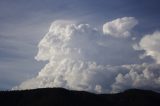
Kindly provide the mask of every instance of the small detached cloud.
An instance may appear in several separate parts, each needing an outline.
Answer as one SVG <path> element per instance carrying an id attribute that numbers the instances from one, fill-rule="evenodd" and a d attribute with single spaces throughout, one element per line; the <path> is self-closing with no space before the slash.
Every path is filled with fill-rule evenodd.
<path id="1" fill-rule="evenodd" d="M 130 36 L 131 34 L 130 32 L 133 27 L 138 24 L 138 21 L 133 17 L 122 17 L 124 18 L 119 18 L 112 21 L 108 22 L 103 25 L 103 32 L 106 36 L 107 35 L 118 38 L 125 38 Z"/>
<path id="2" fill-rule="evenodd" d="M 145 36 L 140 40 L 139 45 L 134 45 L 134 49 L 137 50 L 143 50 L 146 52 L 142 55 L 144 59 L 145 56 L 151 56 L 159 65 L 160 63 L 160 32 L 158 31 L 157 31 L 152 34 L 145 35 Z"/>

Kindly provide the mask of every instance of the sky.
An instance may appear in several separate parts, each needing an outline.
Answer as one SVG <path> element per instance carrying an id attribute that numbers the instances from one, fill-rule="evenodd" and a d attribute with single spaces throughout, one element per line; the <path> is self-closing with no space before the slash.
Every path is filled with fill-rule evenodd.
<path id="1" fill-rule="evenodd" d="M 131 88 L 137 88 L 154 90 L 156 91 L 160 89 L 160 65 L 159 67 L 160 59 L 160 24 L 159 22 L 160 16 L 159 12 L 160 8 L 159 4 L 160 4 L 159 0 L 151 0 L 149 1 L 143 0 L 69 0 L 1 0 L 0 3 L 0 90 L 17 89 L 27 89 L 49 87 L 63 87 L 69 89 L 82 90 L 99 93 L 119 92 L 120 91 Z"/>

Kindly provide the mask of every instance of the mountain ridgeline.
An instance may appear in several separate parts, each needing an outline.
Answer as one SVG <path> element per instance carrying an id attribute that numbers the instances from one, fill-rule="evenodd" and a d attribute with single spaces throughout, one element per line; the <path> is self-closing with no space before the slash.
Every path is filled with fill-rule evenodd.
<path id="1" fill-rule="evenodd" d="M 151 91 L 134 89 L 128 90 L 120 93 L 114 94 L 95 94 L 82 91 L 74 91 L 68 90 L 61 88 L 44 88 L 42 89 L 27 90 L 17 91 L 1 91 L 0 94 L 0 106 L 160 106 L 160 93 L 158 93 Z"/>

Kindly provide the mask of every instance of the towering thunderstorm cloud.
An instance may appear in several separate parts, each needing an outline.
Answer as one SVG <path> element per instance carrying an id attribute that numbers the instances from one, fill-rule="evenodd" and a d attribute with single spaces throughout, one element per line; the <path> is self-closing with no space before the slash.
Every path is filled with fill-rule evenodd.
<path id="1" fill-rule="evenodd" d="M 101 93 L 118 92 L 130 88 L 134 88 L 153 89 L 157 90 L 160 86 L 160 69 L 159 60 L 157 60 L 157 63 L 153 63 L 151 64 L 142 62 L 138 63 L 139 58 L 138 55 L 134 56 L 131 55 L 138 51 L 132 48 L 133 41 L 126 37 L 132 36 L 130 31 L 139 23 L 134 17 L 124 17 L 105 23 L 103 27 L 103 32 L 87 24 L 74 24 L 73 22 L 60 20 L 52 23 L 48 32 L 40 42 L 38 46 L 39 50 L 37 56 L 34 58 L 39 61 L 46 61 L 48 62 L 35 78 L 29 79 L 13 89 L 28 89 L 50 87 L 61 87 L 69 89 L 90 91 L 91 92 Z M 157 39 L 156 37 L 160 38 L 160 37 L 155 35 L 159 32 L 153 34 L 152 36 L 148 35 L 143 38 L 138 45 L 141 50 L 139 51 L 146 51 L 145 54 L 150 56 L 154 58 L 159 58 L 159 51 L 160 45 L 155 45 L 155 46 L 150 43 L 147 45 L 144 44 L 149 42 L 147 40 L 151 41 Z M 160 39 L 158 39 L 157 43 L 160 42 Z M 153 50 L 155 52 L 149 52 Z"/>

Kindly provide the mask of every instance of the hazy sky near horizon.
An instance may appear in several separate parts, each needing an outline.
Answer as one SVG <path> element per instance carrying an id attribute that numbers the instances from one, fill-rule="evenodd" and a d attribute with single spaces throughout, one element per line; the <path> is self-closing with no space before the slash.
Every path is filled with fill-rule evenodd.
<path id="1" fill-rule="evenodd" d="M 118 42 L 117 45 L 120 44 L 120 47 L 115 48 L 111 46 L 107 49 L 111 50 L 102 54 L 103 58 L 96 58 L 94 61 L 101 65 L 110 65 L 117 66 L 135 64 L 141 64 L 145 63 L 150 64 L 159 64 L 160 54 L 158 47 L 151 47 L 148 43 L 148 47 L 144 46 L 147 41 L 149 42 L 148 38 L 143 36 L 151 34 L 151 42 L 156 40 L 157 38 L 159 42 L 160 19 L 160 1 L 158 0 L 0 0 L 0 89 L 10 89 L 21 84 L 23 82 L 29 79 L 36 77 L 37 75 L 44 66 L 47 65 L 50 59 L 46 61 L 40 62 L 34 59 L 38 52 L 40 52 L 38 46 L 39 43 L 43 38 L 46 33 L 48 33 L 51 23 L 57 20 L 64 20 L 71 21 L 75 24 L 88 24 L 93 27 L 96 27 L 102 34 L 102 28 L 106 22 L 112 22 L 117 19 L 122 19 L 123 17 L 134 17 L 135 20 L 131 20 L 127 18 L 125 22 L 129 22 L 129 26 L 137 22 L 134 28 L 131 27 L 131 34 L 130 38 L 125 38 L 125 41 L 121 40 L 124 38 L 114 38 L 115 34 L 111 32 L 107 32 L 107 34 L 114 35 L 113 38 L 108 38 L 107 42 L 111 42 L 108 44 L 112 46 L 112 42 Z M 134 42 L 141 45 L 142 51 L 136 50 L 139 48 L 132 48 Z M 70 83 L 64 87 L 83 90 L 84 89 L 71 86 L 70 87 Z M 117 80 L 122 79 L 120 74 L 117 74 L 113 79 Z M 123 48 L 128 52 L 122 53 L 117 53 L 119 49 L 121 49 Z M 140 56 L 145 58 L 139 60 L 139 56 L 145 52 L 147 56 Z M 160 83 L 156 83 L 154 89 L 160 88 Z M 112 85 L 117 87 L 120 83 L 115 81 Z M 99 81 L 102 86 L 102 90 L 105 85 L 101 84 L 104 80 Z M 44 60 L 40 55 L 37 59 Z M 150 54 L 150 51 L 154 51 L 156 54 Z M 153 70 L 159 70 L 160 66 L 155 66 L 159 68 Z M 100 85 L 96 85 L 96 89 L 98 89 Z M 147 81 L 146 87 L 149 82 L 148 78 Z M 108 52 L 108 55 L 103 55 Z M 117 54 L 123 57 L 116 56 Z M 91 61 L 92 57 L 88 60 Z M 153 87 L 147 87 L 151 89 Z M 85 90 L 91 90 L 86 88 Z M 131 46 L 126 46 L 126 44 L 129 45 Z M 92 78 L 88 81 L 87 79 L 88 83 Z M 107 87 L 110 83 L 106 85 Z M 104 48 L 98 49 L 100 50 Z M 92 81 L 89 83 L 93 83 Z M 63 86 L 63 84 L 59 87 Z M 137 38 L 134 40 L 132 39 Z M 125 44 L 122 43 L 125 42 Z"/>

